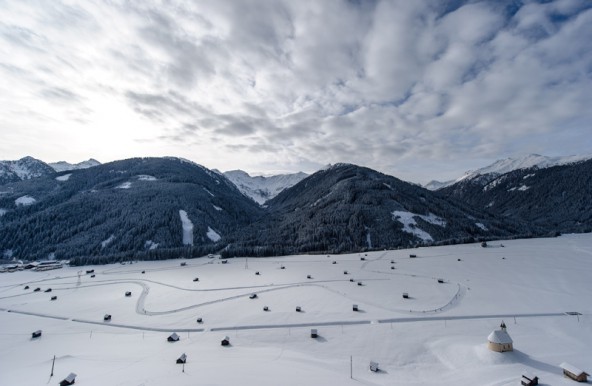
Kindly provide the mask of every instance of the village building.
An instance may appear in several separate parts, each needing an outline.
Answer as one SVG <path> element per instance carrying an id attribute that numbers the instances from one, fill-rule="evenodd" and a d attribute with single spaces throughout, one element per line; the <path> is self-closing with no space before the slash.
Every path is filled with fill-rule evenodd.
<path id="1" fill-rule="evenodd" d="M 167 341 L 172 342 L 180 341 L 179 340 L 180 338 L 178 334 L 174 333 L 170 335 L 167 339 Z"/>
<path id="2" fill-rule="evenodd" d="M 317 329 L 311 329 L 311 338 L 316 338 L 318 337 L 318 333 Z"/>
<path id="3" fill-rule="evenodd" d="M 186 363 L 187 357 L 187 356 L 184 352 L 176 361 L 177 364 L 182 364 Z"/>
<path id="4" fill-rule="evenodd" d="M 560 364 L 560 366 L 563 370 L 563 372 L 564 376 L 578 382 L 587 382 L 587 378 L 589 374 L 578 368 L 568 363 L 564 362 Z"/>
<path id="5" fill-rule="evenodd" d="M 37 338 L 41 337 L 42 333 L 42 330 L 38 330 L 32 333 L 32 338 Z"/>
<path id="6" fill-rule="evenodd" d="M 498 352 L 502 352 L 513 351 L 513 342 L 507 331 L 506 324 L 502 321 L 499 329 L 491 332 L 488 337 L 488 348 L 493 351 Z"/>
<path id="7" fill-rule="evenodd" d="M 228 346 L 230 343 L 230 338 L 227 336 L 226 336 L 222 339 L 221 344 L 223 346 Z"/>

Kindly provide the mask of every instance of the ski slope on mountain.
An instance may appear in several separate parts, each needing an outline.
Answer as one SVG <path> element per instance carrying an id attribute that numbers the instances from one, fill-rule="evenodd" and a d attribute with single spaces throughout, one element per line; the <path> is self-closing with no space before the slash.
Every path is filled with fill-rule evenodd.
<path id="1" fill-rule="evenodd" d="M 555 238 L 491 242 L 487 249 L 475 244 L 339 255 L 305 255 L 254 259 L 238 258 L 226 260 L 207 258 L 68 268 L 43 272 L 22 271 L 0 274 L 0 384 L 38 385 L 56 384 L 71 372 L 78 374 L 76 385 L 348 385 L 517 385 L 524 370 L 536 374 L 544 385 L 569 385 L 558 365 L 564 361 L 590 372 L 592 361 L 592 287 L 589 280 L 592 269 L 592 234 L 579 234 Z M 504 319 L 514 343 L 514 352 L 498 353 L 487 350 L 487 337 Z M 369 361 L 378 361 L 381 372 L 369 372 Z M 174 362 L 184 352 L 188 359 L 184 367 Z M 177 332 L 180 342 L 166 342 L 168 335 Z M 41 338 L 31 339 L 31 332 L 40 329 L 44 332 Z M 224 335 L 230 338 L 230 346 L 219 345 Z M 49 377 L 54 354 L 56 358 L 53 379 Z M 310 338 L 311 327 L 318 330 L 318 338 Z M 112 314 L 112 321 L 104 322 L 103 315 Z M 568 315 L 564 312 L 577 312 L 582 315 Z"/>

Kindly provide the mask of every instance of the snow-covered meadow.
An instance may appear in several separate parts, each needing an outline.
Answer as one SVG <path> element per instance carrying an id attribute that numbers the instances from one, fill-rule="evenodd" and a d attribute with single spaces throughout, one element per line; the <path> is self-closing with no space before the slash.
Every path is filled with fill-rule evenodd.
<path id="1" fill-rule="evenodd" d="M 309 255 L 256 259 L 236 258 L 224 263 L 216 258 L 206 258 L 71 268 L 40 272 L 22 271 L 0 275 L 0 385 L 57 384 L 71 372 L 78 374 L 75 385 L 519 385 L 521 374 L 526 370 L 539 376 L 542 385 L 569 385 L 558 365 L 566 361 L 591 373 L 592 367 L 592 234 L 553 238 L 494 242 L 486 249 L 477 244 L 339 255 Z M 504 320 L 514 341 L 514 351 L 502 354 L 487 350 L 487 335 Z M 378 362 L 381 372 L 371 372 L 368 367 L 370 360 Z M 180 334 L 181 340 L 171 344 L 166 338 L 173 332 Z M 182 353 L 188 354 L 186 366 L 174 363 Z M 31 332 L 42 329 L 42 337 L 32 340 Z M 224 336 L 230 337 L 230 346 L 219 345 Z M 319 338 L 310 338 L 311 327 L 318 330 Z M 54 375 L 50 380 L 51 365 L 56 355 Z M 104 322 L 103 315 L 112 314 L 112 321 Z M 565 315 L 570 310 L 583 315 Z M 360 311 L 351 310 L 356 303 Z"/>

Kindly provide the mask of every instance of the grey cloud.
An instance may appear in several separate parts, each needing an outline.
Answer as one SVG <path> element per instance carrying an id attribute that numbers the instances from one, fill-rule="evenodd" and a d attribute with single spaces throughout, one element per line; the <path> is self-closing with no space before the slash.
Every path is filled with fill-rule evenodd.
<path id="1" fill-rule="evenodd" d="M 82 98 L 75 93 L 69 90 L 63 88 L 57 87 L 50 87 L 44 89 L 40 91 L 40 95 L 45 98 L 52 100 L 55 100 L 63 102 L 69 102 L 80 101 Z"/>

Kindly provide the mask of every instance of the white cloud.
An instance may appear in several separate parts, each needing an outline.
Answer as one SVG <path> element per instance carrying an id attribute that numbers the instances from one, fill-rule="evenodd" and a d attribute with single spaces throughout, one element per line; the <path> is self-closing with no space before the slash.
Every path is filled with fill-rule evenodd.
<path id="1" fill-rule="evenodd" d="M 413 181 L 454 178 L 466 169 L 517 153 L 535 152 L 552 155 L 589 152 L 592 139 L 581 140 L 590 123 L 592 48 L 592 4 L 575 0 L 523 4 L 483 1 L 450 4 L 428 1 L 290 1 L 212 2 L 129 2 L 65 4 L 57 1 L 38 3 L 11 2 L 0 9 L 0 104 L 4 107 L 0 117 L 1 151 L 6 159 L 32 155 L 46 160 L 98 158 L 105 161 L 140 155 L 174 155 L 190 158 L 211 168 L 226 169 L 311 171 L 325 164 L 342 161 L 362 164 Z"/>

